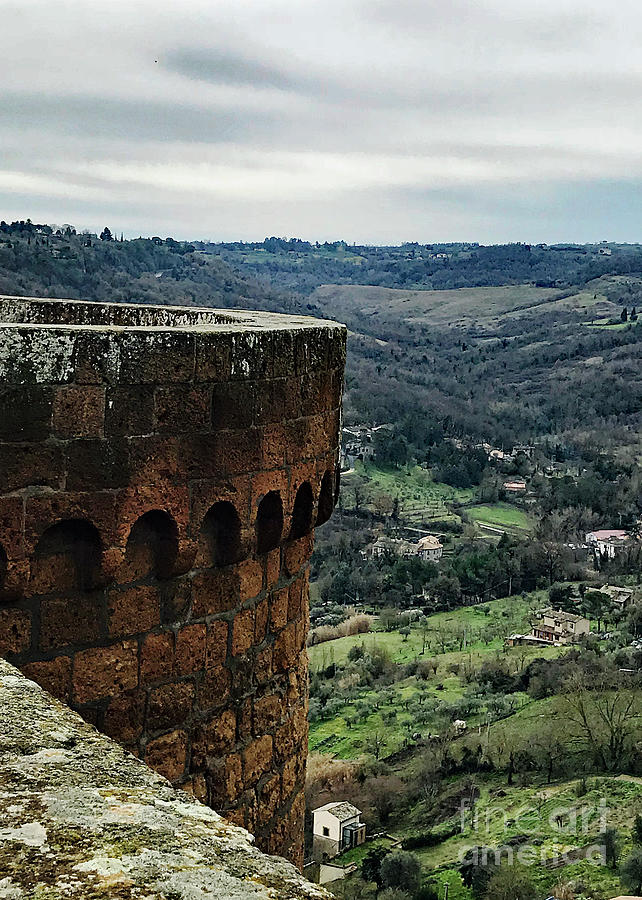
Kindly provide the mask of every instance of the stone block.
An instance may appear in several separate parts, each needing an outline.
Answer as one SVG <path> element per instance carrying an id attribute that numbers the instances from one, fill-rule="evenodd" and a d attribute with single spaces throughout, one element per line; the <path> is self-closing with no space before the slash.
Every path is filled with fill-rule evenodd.
<path id="1" fill-rule="evenodd" d="M 235 568 L 217 569 L 203 570 L 195 573 L 192 579 L 192 613 L 195 618 L 200 618 L 230 611 L 238 606 L 240 601 L 239 579 Z"/>
<path id="2" fill-rule="evenodd" d="M 194 697 L 194 685 L 190 682 L 177 682 L 158 686 L 150 691 L 145 727 L 147 732 L 154 732 L 185 724 L 191 714 Z"/>
<path id="3" fill-rule="evenodd" d="M 67 656 L 61 656 L 50 660 L 30 663 L 21 667 L 24 674 L 37 683 L 53 696 L 66 703 L 69 702 L 71 687 L 71 659 Z"/>
<path id="4" fill-rule="evenodd" d="M 192 741 L 192 753 L 191 762 L 194 769 L 206 768 L 211 757 L 220 757 L 232 750 L 236 741 L 236 716 L 233 710 L 226 709 L 212 718 L 198 730 Z"/>
<path id="5" fill-rule="evenodd" d="M 255 633 L 254 640 L 255 644 L 259 644 L 265 639 L 267 632 L 267 626 L 269 610 L 268 598 L 264 597 L 261 601 L 258 602 L 255 611 Z"/>
<path id="6" fill-rule="evenodd" d="M 138 646 L 135 641 L 127 641 L 109 646 L 90 649 L 79 652 L 74 656 L 73 697 L 75 702 L 82 704 L 134 689 L 138 682 L 138 661 L 137 652 Z"/>
<path id="7" fill-rule="evenodd" d="M 156 430 L 160 432 L 169 432 L 175 434 L 203 429 L 209 426 L 211 396 L 211 388 L 207 386 L 164 386 L 156 389 L 154 399 Z"/>
<path id="8" fill-rule="evenodd" d="M 168 631 L 149 635 L 145 638 L 141 648 L 140 657 L 140 676 L 142 685 L 168 679 L 172 676 L 173 669 L 174 633 Z"/>
<path id="9" fill-rule="evenodd" d="M 205 624 L 195 624 L 182 627 L 176 635 L 175 658 L 175 672 L 179 675 L 187 675 L 204 669 L 206 656 L 206 636 L 207 630 Z"/>
<path id="10" fill-rule="evenodd" d="M 134 690 L 113 698 L 109 703 L 106 709 L 102 731 L 122 744 L 131 744 L 137 741 L 142 734 L 145 711 L 145 693 L 139 690 Z"/>
<path id="11" fill-rule="evenodd" d="M 41 601 L 40 649 L 46 651 L 70 645 L 85 645 L 97 642 L 101 636 L 102 602 L 103 598 L 101 592 L 94 592 L 89 595 L 76 594 L 65 598 L 47 599 Z"/>
<path id="12" fill-rule="evenodd" d="M 108 595 L 109 634 L 115 637 L 131 635 L 149 631 L 160 624 L 160 600 L 158 590 L 154 585 L 141 585 L 127 588 L 123 590 L 112 589 Z"/>
<path id="13" fill-rule="evenodd" d="M 116 385 L 108 389 L 105 416 L 105 432 L 106 436 L 119 435 L 133 436 L 150 434 L 154 429 L 154 385 Z"/>
<path id="14" fill-rule="evenodd" d="M 216 620 L 209 624 L 207 630 L 206 657 L 205 664 L 207 669 L 215 669 L 223 665 L 228 656 L 228 633 L 229 629 L 227 621 Z"/>
<path id="15" fill-rule="evenodd" d="M 251 382 L 232 382 L 214 385 L 212 394 L 211 415 L 211 425 L 214 430 L 250 428 L 254 422 L 255 401 L 255 385 Z"/>
<path id="16" fill-rule="evenodd" d="M 105 410 L 105 388 L 94 385 L 66 386 L 57 388 L 54 395 L 52 422 L 54 435 L 64 439 L 76 438 L 102 437 L 104 432 Z"/>
<path id="17" fill-rule="evenodd" d="M 243 751 L 242 755 L 243 765 L 243 778 L 245 786 L 249 786 L 255 784 L 261 776 L 270 770 L 272 766 L 273 754 L 273 743 L 271 735 L 263 735 L 250 743 Z"/>
<path id="18" fill-rule="evenodd" d="M 286 671 L 297 663 L 298 659 L 299 649 L 297 642 L 297 635 L 295 623 L 290 623 L 278 636 L 275 641 L 273 651 L 273 664 L 275 672 L 282 672 Z"/>
<path id="19" fill-rule="evenodd" d="M 285 587 L 272 593 L 270 600 L 270 627 L 273 632 L 277 632 L 284 628 L 288 620 L 289 596 L 289 588 Z"/>
<path id="20" fill-rule="evenodd" d="M 145 749 L 145 761 L 149 766 L 171 782 L 177 781 L 185 774 L 187 751 L 187 734 L 181 730 L 177 730 L 158 738 L 148 743 Z"/>
<path id="21" fill-rule="evenodd" d="M 254 701 L 254 734 L 260 735 L 273 730 L 275 726 L 280 724 L 283 716 L 284 704 L 284 700 L 282 696 L 274 694 L 269 694 Z"/>
<path id="22" fill-rule="evenodd" d="M 65 470 L 63 450 L 62 445 L 49 445 L 24 443 L 16 444 L 0 443 L 0 493 L 20 490 L 29 486 L 45 486 L 57 489 L 64 486 Z"/>
<path id="23" fill-rule="evenodd" d="M 244 609 L 235 616 L 232 626 L 232 655 L 237 656 L 246 653 L 254 643 L 254 636 L 255 618 L 254 609 Z"/>
<path id="24" fill-rule="evenodd" d="M 247 559 L 239 564 L 237 568 L 239 583 L 241 602 L 255 597 L 260 594 L 263 588 L 263 564 L 261 560 L 253 559 Z"/>
<path id="25" fill-rule="evenodd" d="M 0 387 L 0 442 L 26 442 L 46 440 L 50 436 L 53 404 L 53 389 L 47 386 L 23 384 L 25 385 Z"/>
<path id="26" fill-rule="evenodd" d="M 227 702 L 230 696 L 231 678 L 231 672 L 221 664 L 220 666 L 208 668 L 198 688 L 197 703 L 200 710 L 205 711 L 219 707 Z"/>

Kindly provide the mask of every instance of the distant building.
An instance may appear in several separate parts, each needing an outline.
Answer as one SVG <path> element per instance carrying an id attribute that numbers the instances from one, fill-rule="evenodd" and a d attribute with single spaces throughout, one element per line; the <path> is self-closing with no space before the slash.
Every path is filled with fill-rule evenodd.
<path id="1" fill-rule="evenodd" d="M 511 493 L 524 493 L 526 490 L 526 482 L 522 480 L 511 480 L 503 483 L 503 488 L 506 492 Z"/>
<path id="2" fill-rule="evenodd" d="M 424 560 L 429 561 L 438 561 L 443 556 L 443 546 L 438 538 L 432 535 L 427 535 L 419 540 L 416 545 L 410 545 L 416 548 L 415 555 Z"/>
<path id="3" fill-rule="evenodd" d="M 438 561 L 443 556 L 443 546 L 437 537 L 430 535 L 424 536 L 416 544 L 400 538 L 391 538 L 384 535 L 379 537 L 371 546 L 364 551 L 364 555 L 376 558 L 391 554 L 407 559 L 417 557 L 427 561 Z"/>
<path id="4" fill-rule="evenodd" d="M 361 811 L 347 801 L 331 802 L 313 811 L 313 855 L 315 859 L 331 858 L 344 851 L 364 843 L 366 838 L 366 825 L 360 822 Z"/>
<path id="5" fill-rule="evenodd" d="M 554 609 L 550 607 L 538 612 L 536 620 L 532 626 L 531 636 L 552 644 L 564 644 L 575 643 L 590 632 L 590 624 L 589 620 L 578 615 Z"/>
<path id="6" fill-rule="evenodd" d="M 605 554 L 608 558 L 612 559 L 622 550 L 626 548 L 630 539 L 628 534 L 625 530 L 619 529 L 604 529 L 586 533 L 585 540 L 587 545 L 593 549 L 595 553 L 601 555 Z"/>
<path id="7" fill-rule="evenodd" d="M 621 610 L 623 610 L 632 604 L 634 600 L 634 591 L 630 588 L 616 586 L 612 586 L 607 584 L 598 589 L 608 596 L 615 607 Z"/>

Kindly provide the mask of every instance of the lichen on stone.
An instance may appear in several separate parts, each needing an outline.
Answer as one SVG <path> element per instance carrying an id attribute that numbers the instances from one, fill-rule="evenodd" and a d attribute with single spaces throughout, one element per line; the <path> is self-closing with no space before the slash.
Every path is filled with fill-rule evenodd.
<path id="1" fill-rule="evenodd" d="M 292 865 L 278 858 L 264 855 L 253 846 L 251 836 L 170 784 L 16 671 L 0 659 L 0 900 L 85 900 L 115 898 L 122 900 L 269 900 L 322 900 L 330 895 L 305 880 Z"/>

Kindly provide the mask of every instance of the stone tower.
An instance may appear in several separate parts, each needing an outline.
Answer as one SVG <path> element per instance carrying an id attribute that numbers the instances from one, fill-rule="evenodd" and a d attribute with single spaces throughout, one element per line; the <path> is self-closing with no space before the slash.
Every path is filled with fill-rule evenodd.
<path id="1" fill-rule="evenodd" d="M 331 322 L 270 314 L 0 297 L 0 654 L 173 782 L 256 834 L 259 847 L 301 863 L 307 724 L 308 565 L 315 528 L 330 517 L 338 491 L 338 450 L 346 329 Z"/>

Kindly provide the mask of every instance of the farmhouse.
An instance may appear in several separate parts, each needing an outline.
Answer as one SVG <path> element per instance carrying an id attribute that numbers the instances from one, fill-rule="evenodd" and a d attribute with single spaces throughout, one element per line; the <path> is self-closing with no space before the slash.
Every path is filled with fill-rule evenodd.
<path id="1" fill-rule="evenodd" d="M 621 610 L 625 609 L 633 603 L 634 597 L 634 591 L 630 588 L 607 585 L 601 586 L 600 591 L 608 596 L 614 606 Z"/>
<path id="2" fill-rule="evenodd" d="M 433 535 L 427 535 L 419 540 L 416 544 L 410 546 L 415 549 L 414 555 L 426 561 L 438 561 L 443 556 L 443 546 L 437 537 Z"/>
<path id="3" fill-rule="evenodd" d="M 608 558 L 612 559 L 622 550 L 626 548 L 630 539 L 629 535 L 625 530 L 619 529 L 603 529 L 590 532 L 586 534 L 585 539 L 588 546 L 593 549 L 595 553 L 601 555 L 605 554 Z"/>
<path id="4" fill-rule="evenodd" d="M 553 644 L 566 644 L 578 642 L 584 635 L 588 635 L 590 631 L 590 624 L 589 620 L 578 615 L 554 609 L 550 607 L 539 612 L 535 621 L 532 625 L 532 636 Z"/>
<path id="5" fill-rule="evenodd" d="M 515 494 L 524 493 L 526 490 L 526 482 L 522 480 L 511 480 L 503 483 L 503 487 L 506 492 Z"/>
<path id="6" fill-rule="evenodd" d="M 318 861 L 324 857 L 330 858 L 345 850 L 350 849 L 364 843 L 366 838 L 366 825 L 360 822 L 361 811 L 347 801 L 335 801 L 313 810 L 313 855 Z"/>

